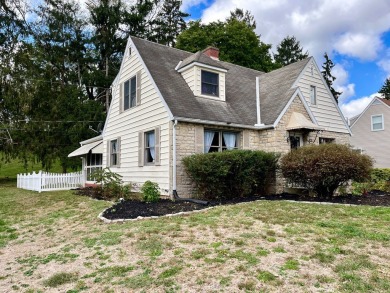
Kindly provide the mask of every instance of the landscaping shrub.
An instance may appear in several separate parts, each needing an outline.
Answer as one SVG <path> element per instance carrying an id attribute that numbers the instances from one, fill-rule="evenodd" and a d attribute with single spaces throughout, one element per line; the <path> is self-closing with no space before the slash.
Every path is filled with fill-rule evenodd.
<path id="1" fill-rule="evenodd" d="M 105 169 L 95 171 L 92 175 L 98 185 L 94 187 L 87 187 L 80 190 L 78 194 L 87 196 L 98 199 L 109 200 L 116 200 L 120 198 L 129 199 L 132 197 L 131 190 L 132 184 L 123 185 L 122 176 L 118 174 L 113 172 L 108 168 L 103 168 Z"/>
<path id="2" fill-rule="evenodd" d="M 368 180 L 364 182 L 352 182 L 352 194 L 356 195 L 361 194 L 359 195 L 364 194 L 372 190 L 378 190 L 386 192 L 390 192 L 390 169 L 386 168 L 374 168 L 376 169 L 372 169 L 369 180 Z"/>
<path id="3" fill-rule="evenodd" d="M 197 154 L 183 158 L 183 163 L 187 172 L 194 182 L 198 193 L 199 197 L 209 199 L 229 199 L 237 197 L 243 197 L 264 192 L 267 184 L 272 177 L 274 179 L 277 162 L 279 156 L 273 153 L 269 153 L 262 151 L 238 150 L 202 154 Z"/>
<path id="4" fill-rule="evenodd" d="M 280 161 L 282 173 L 285 178 L 290 181 L 296 183 L 313 191 L 320 197 L 327 197 L 332 196 L 337 187 L 345 183 L 349 180 L 362 181 L 369 178 L 372 167 L 372 160 L 369 156 L 360 154 L 346 146 L 337 144 L 322 144 L 320 145 L 311 145 L 302 147 L 292 151 L 282 157 Z"/>
<path id="5" fill-rule="evenodd" d="M 158 184 L 150 181 L 149 180 L 145 182 L 141 188 L 141 193 L 142 191 L 144 201 L 147 202 L 156 202 L 158 201 L 160 197 L 160 193 Z"/>

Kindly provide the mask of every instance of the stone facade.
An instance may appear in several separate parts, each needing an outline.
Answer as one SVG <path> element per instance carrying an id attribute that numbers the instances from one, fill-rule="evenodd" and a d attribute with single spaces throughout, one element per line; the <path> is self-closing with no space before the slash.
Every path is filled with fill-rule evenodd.
<path id="1" fill-rule="evenodd" d="M 203 145 L 203 128 L 209 128 L 235 131 L 243 134 L 239 136 L 239 146 L 244 149 L 261 150 L 278 153 L 282 155 L 290 151 L 290 147 L 289 136 L 293 133 L 298 133 L 302 135 L 304 145 L 310 143 L 319 144 L 320 138 L 324 138 L 333 139 L 334 143 L 344 144 L 348 144 L 350 135 L 346 133 L 340 133 L 325 131 L 312 131 L 303 129 L 289 132 L 286 128 L 293 112 L 297 112 L 302 113 L 310 122 L 311 119 L 299 97 L 297 95 L 275 128 L 262 130 L 248 129 L 240 129 L 228 127 L 210 127 L 210 125 L 200 125 L 196 124 L 179 122 L 176 128 L 177 150 L 177 191 L 181 197 L 190 197 L 194 195 L 194 187 L 182 164 L 182 159 L 187 156 L 204 151 L 196 146 Z M 273 185 L 269 190 L 270 193 L 278 193 L 283 192 L 286 184 L 284 179 L 281 174 L 277 174 Z M 202 131 L 200 136 L 196 131 L 201 127 Z M 243 141 L 247 138 L 247 142 Z"/>

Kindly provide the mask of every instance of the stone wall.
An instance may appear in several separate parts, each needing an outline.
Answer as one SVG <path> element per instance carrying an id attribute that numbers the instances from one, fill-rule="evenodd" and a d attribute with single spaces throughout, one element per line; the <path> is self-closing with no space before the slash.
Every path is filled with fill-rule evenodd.
<path id="1" fill-rule="evenodd" d="M 263 150 L 269 152 L 275 152 L 282 155 L 290 151 L 289 133 L 286 129 L 288 123 L 293 112 L 297 112 L 301 113 L 310 121 L 312 121 L 300 99 L 297 95 L 288 109 L 275 128 L 262 130 L 237 129 L 229 127 L 211 127 L 216 129 L 236 131 L 242 133 L 239 137 L 239 145 L 246 149 L 257 150 Z M 181 162 L 184 157 L 194 154 L 198 151 L 197 147 L 200 138 L 197 135 L 197 130 L 200 126 L 196 124 L 179 122 L 176 127 L 177 145 L 177 190 L 180 197 L 189 197 L 194 196 L 194 187 Z M 310 143 L 319 144 L 319 137 L 335 139 L 335 143 L 345 144 L 349 144 L 349 134 L 324 131 L 319 132 L 306 130 L 294 132 L 303 134 L 303 141 L 304 145 Z M 273 186 L 267 191 L 270 193 L 280 193 L 284 191 L 285 181 L 281 174 L 277 174 Z M 248 136 L 248 143 L 246 146 L 243 142 L 244 136 Z M 210 125 L 200 125 L 203 127 L 210 128 Z"/>

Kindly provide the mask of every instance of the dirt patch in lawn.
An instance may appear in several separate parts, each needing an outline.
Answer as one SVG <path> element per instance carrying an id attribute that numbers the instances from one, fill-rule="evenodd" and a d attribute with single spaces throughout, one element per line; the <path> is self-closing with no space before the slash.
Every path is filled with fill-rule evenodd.
<path id="1" fill-rule="evenodd" d="M 225 201 L 213 202 L 209 202 L 206 204 L 202 204 L 186 201 L 172 201 L 168 199 L 162 199 L 157 202 L 150 203 L 134 200 L 121 201 L 106 210 L 103 214 L 104 217 L 111 220 L 120 219 L 134 219 L 138 217 L 142 217 L 161 216 L 165 215 L 204 209 L 210 207 L 220 205 L 234 204 L 242 202 L 247 202 L 259 200 L 289 200 L 300 201 L 337 203 L 359 205 L 382 206 L 390 206 L 390 194 L 377 191 L 372 191 L 372 192 L 359 196 L 354 195 L 336 196 L 329 199 L 323 199 L 309 196 L 284 193 L 275 195 L 241 198 Z"/>

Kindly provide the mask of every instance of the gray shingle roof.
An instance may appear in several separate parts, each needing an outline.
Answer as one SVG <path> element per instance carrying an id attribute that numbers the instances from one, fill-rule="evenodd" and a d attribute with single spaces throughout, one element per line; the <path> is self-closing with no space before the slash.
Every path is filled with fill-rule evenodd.
<path id="1" fill-rule="evenodd" d="M 141 56 L 172 113 L 176 117 L 224 122 L 253 126 L 256 122 L 256 76 L 260 76 L 261 122 L 267 125 L 273 124 L 285 106 L 295 90 L 291 88 L 297 78 L 310 59 L 306 59 L 274 71 L 266 73 L 225 62 L 214 60 L 201 53 L 199 57 L 195 54 L 137 38 L 131 37 Z M 202 63 L 212 61 L 213 65 L 228 70 L 226 74 L 226 102 L 213 100 L 200 97 L 196 97 L 180 74 L 175 69 L 180 60 L 193 60 L 202 57 Z"/>

